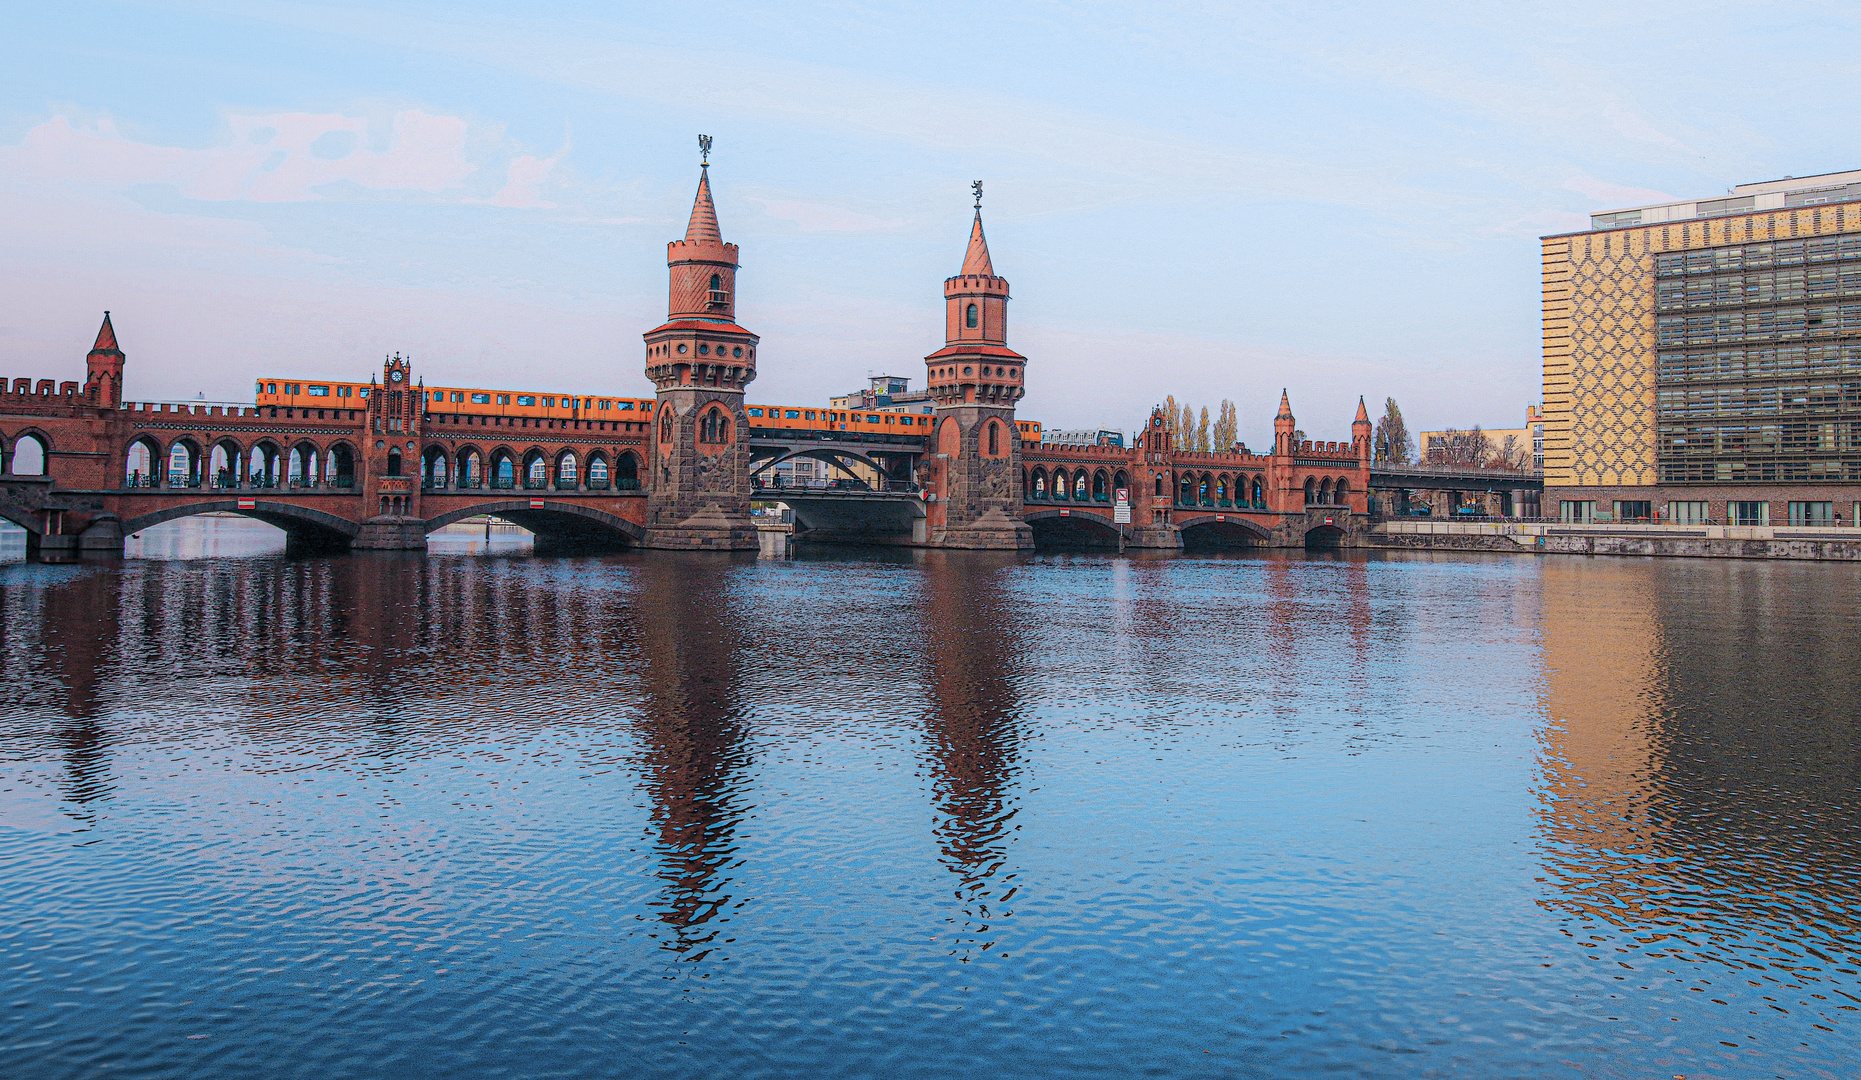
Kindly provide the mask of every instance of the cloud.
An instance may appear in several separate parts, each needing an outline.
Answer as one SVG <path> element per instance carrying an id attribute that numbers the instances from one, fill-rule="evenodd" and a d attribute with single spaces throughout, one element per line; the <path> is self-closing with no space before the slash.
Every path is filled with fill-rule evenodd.
<path id="1" fill-rule="evenodd" d="M 438 194 L 460 189 L 478 168 L 466 154 L 468 126 L 463 119 L 411 109 L 394 113 L 383 131 L 371 131 L 371 120 L 333 113 L 226 114 L 227 137 L 217 145 L 200 148 L 162 146 L 126 138 L 108 115 L 87 124 L 60 113 L 29 130 L 18 145 L 0 148 L 0 163 L 13 178 L 121 190 L 144 184 L 170 185 L 188 198 L 204 201 L 300 202 L 328 198 L 333 185 L 346 184 L 372 191 Z"/>
<path id="2" fill-rule="evenodd" d="M 1580 193 L 1611 208 L 1653 204 L 1676 201 L 1676 197 L 1660 191 L 1617 184 L 1580 173 L 1566 180 L 1562 186 L 1566 190 Z"/>
<path id="3" fill-rule="evenodd" d="M 570 152 L 571 140 L 565 137 L 562 147 L 553 155 L 547 158 L 539 158 L 532 155 L 521 155 L 512 159 L 507 168 L 505 185 L 491 201 L 493 205 L 513 208 L 552 209 L 557 205 L 542 198 L 541 189 L 559 162 Z"/>

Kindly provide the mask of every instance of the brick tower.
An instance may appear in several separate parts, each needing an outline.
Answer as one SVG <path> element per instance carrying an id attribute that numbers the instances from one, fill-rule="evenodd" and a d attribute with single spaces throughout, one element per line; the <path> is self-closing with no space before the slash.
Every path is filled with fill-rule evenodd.
<path id="1" fill-rule="evenodd" d="M 685 238 L 668 244 L 669 290 L 668 321 L 645 334 L 646 372 L 657 388 L 653 446 L 648 473 L 648 546 L 663 548 L 731 550 L 755 550 L 759 542 L 750 516 L 749 431 L 743 402 L 745 387 L 754 379 L 757 336 L 734 323 L 738 247 L 722 240 L 708 179 L 709 136 L 701 136 L 701 175 Z"/>
<path id="2" fill-rule="evenodd" d="M 109 312 L 105 311 L 103 321 L 92 350 L 87 354 L 87 380 L 84 390 L 87 403 L 100 408 L 120 408 L 122 400 L 122 383 L 125 355 L 120 349 L 112 325 Z"/>
<path id="3" fill-rule="evenodd" d="M 1014 550 L 1033 548 L 1032 530 L 1023 519 L 1019 436 L 1015 423 L 1015 403 L 1023 394 L 1026 359 L 1006 345 L 1006 304 L 1010 297 L 1008 281 L 994 274 L 980 215 L 981 183 L 975 183 L 976 211 L 961 273 L 945 280 L 946 346 L 926 357 L 927 384 L 935 409 L 932 445 L 919 474 L 926 500 L 928 543 L 942 547 Z"/>
<path id="4" fill-rule="evenodd" d="M 366 506 L 376 512 L 365 520 L 351 546 L 360 549 L 385 550 L 420 550 L 426 546 L 425 524 L 419 510 L 419 438 L 423 408 L 419 399 L 424 394 L 413 386 L 410 362 L 397 354 L 385 358 L 381 383 L 370 386 L 367 402 L 367 428 L 361 455 L 361 483 Z"/>

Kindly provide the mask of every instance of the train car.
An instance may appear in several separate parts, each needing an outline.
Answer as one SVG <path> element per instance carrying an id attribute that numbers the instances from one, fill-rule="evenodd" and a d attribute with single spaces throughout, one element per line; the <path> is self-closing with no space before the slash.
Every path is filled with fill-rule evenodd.
<path id="1" fill-rule="evenodd" d="M 423 396 L 427 412 L 482 416 L 625 421 L 640 421 L 652 412 L 656 400 L 614 396 L 572 395 L 480 388 L 417 386 L 410 389 Z M 258 381 L 255 396 L 257 405 L 305 409 L 328 408 L 364 408 L 373 384 L 348 382 L 266 378 Z"/>
<path id="2" fill-rule="evenodd" d="M 838 432 L 910 436 L 928 436 L 932 417 L 922 414 L 813 408 L 805 406 L 750 405 L 745 408 L 752 429 L 769 431 Z"/>
<path id="3" fill-rule="evenodd" d="M 1017 420 L 1016 425 L 1023 445 L 1033 445 L 1042 443 L 1042 429 L 1039 421 Z"/>

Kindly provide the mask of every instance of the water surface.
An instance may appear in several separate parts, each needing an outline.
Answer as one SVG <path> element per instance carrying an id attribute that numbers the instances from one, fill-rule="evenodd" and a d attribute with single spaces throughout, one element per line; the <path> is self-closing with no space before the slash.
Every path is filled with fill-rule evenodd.
<path id="1" fill-rule="evenodd" d="M 153 553 L 207 557 L 0 569 L 0 853 L 8 899 L 0 914 L 0 1060 L 21 1077 L 797 1077 L 1137 1076 L 1840 1077 L 1857 1072 L 1861 930 L 1857 928 L 1856 570 L 1841 565 L 1428 555 L 1175 558 L 855 552 L 782 561 L 656 553 L 554 558 L 459 541 L 458 554 L 288 557 L 155 537 Z"/>

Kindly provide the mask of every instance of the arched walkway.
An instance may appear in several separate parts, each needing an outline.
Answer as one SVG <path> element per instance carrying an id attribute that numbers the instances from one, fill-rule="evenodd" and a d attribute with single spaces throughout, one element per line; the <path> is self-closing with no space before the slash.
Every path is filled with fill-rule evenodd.
<path id="1" fill-rule="evenodd" d="M 1341 548 L 1344 537 L 1344 531 L 1333 525 L 1319 525 L 1308 530 L 1304 537 L 1304 547 L 1309 550 L 1331 550 Z"/>

